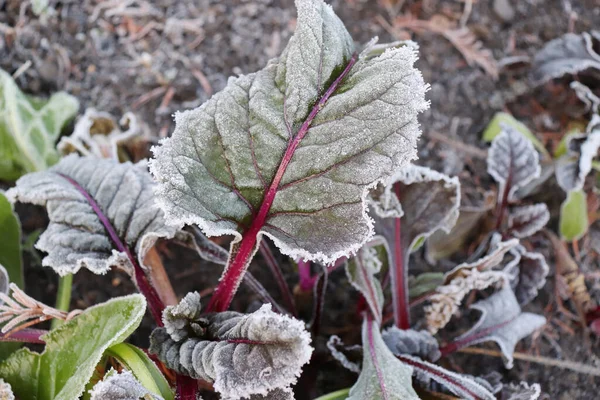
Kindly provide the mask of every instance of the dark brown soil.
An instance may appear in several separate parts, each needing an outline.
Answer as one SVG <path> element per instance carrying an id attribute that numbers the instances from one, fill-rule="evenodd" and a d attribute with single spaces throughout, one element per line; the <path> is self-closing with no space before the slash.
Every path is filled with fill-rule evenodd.
<path id="1" fill-rule="evenodd" d="M 33 63 L 18 79 L 18 85 L 30 94 L 45 95 L 62 89 L 80 98 L 82 113 L 88 106 L 120 116 L 131 110 L 149 125 L 154 138 L 167 136 L 173 130 L 172 112 L 196 107 L 225 85 L 228 76 L 255 71 L 280 52 L 294 30 L 295 16 L 293 0 L 172 0 L 138 1 L 49 0 L 51 10 L 38 18 L 32 13 L 29 0 L 0 0 L 0 66 L 11 74 L 26 62 Z M 449 41 L 433 33 L 412 34 L 422 50 L 419 66 L 431 88 L 428 96 L 432 108 L 421 117 L 423 132 L 419 163 L 431 165 L 445 173 L 459 176 L 464 186 L 494 186 L 485 171 L 485 160 L 473 152 L 438 140 L 439 136 L 484 149 L 480 134 L 496 111 L 510 111 L 536 132 L 557 141 L 564 132 L 564 102 L 569 82 L 557 82 L 553 88 L 534 88 L 529 78 L 530 68 L 527 59 L 551 39 L 570 31 L 581 32 L 600 27 L 600 5 L 597 0 L 507 0 L 513 12 L 494 12 L 495 0 L 461 1 L 426 0 L 332 0 L 332 5 L 358 42 L 365 42 L 377 34 L 382 42 L 394 40 L 381 23 L 409 11 L 424 20 L 439 14 L 458 22 L 467 2 L 473 7 L 466 25 L 501 64 L 512 56 L 524 56 L 524 62 L 501 68 L 496 82 L 476 65 L 470 66 Z M 449 358 L 446 367 L 477 375 L 499 370 L 507 381 L 540 382 L 546 399 L 598 399 L 599 378 L 539 364 L 516 361 L 513 370 L 505 370 L 499 358 L 461 354 Z M 321 351 L 327 335 L 338 334 L 350 343 L 359 341 L 360 318 L 356 315 L 356 295 L 347 283 L 342 269 L 330 275 L 321 337 L 315 343 Z M 556 341 L 526 339 L 519 344 L 518 352 L 538 352 L 542 356 L 600 366 L 597 337 L 586 343 L 580 325 L 566 321 L 573 333 L 552 324 L 548 326 Z M 215 286 L 221 267 L 199 260 L 193 252 L 166 243 L 159 246 L 178 295 Z M 135 290 L 126 275 L 116 272 L 100 277 L 84 271 L 76 274 L 72 306 L 82 308 Z M 317 394 L 299 386 L 299 399 L 352 385 L 356 377 L 324 354 L 319 362 Z M 27 290 L 36 297 L 52 303 L 57 280 L 53 271 L 41 267 L 35 256 L 26 253 Z M 37 208 L 19 207 L 26 234 L 45 226 L 45 214 Z M 279 302 L 279 291 L 259 256 L 250 269 Z M 233 308 L 244 311 L 255 308 L 259 298 L 244 288 L 237 295 Z M 529 310 L 542 313 L 554 296 L 553 277 Z M 455 263 L 445 261 L 436 267 L 427 264 L 419 253 L 414 260 L 414 271 L 447 268 Z M 145 347 L 152 324 L 149 317 L 132 340 Z M 279 255 L 291 288 L 298 283 L 291 262 Z M 558 206 L 562 194 L 555 187 L 548 192 Z M 304 299 L 303 315 L 310 315 L 310 295 Z M 593 257 L 583 270 L 592 271 L 599 266 Z M 536 239 L 541 247 L 548 246 L 542 239 Z M 600 291 L 592 287 L 592 293 L 598 295 Z"/>

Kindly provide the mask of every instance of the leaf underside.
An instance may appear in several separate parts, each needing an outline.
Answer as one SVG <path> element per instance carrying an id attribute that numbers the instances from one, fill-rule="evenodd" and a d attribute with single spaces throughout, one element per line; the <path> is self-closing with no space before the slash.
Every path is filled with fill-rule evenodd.
<path id="1" fill-rule="evenodd" d="M 158 196 L 169 220 L 176 224 L 198 224 L 209 236 L 229 234 L 241 240 L 242 235 L 258 236 L 264 234 L 270 236 L 285 254 L 329 262 L 358 249 L 368 238 L 372 229 L 363 204 L 367 189 L 416 157 L 416 144 L 419 134 L 417 114 L 428 107 L 423 95 L 427 89 L 420 74 L 413 66 L 416 56 L 414 46 L 391 47 L 378 56 L 356 55 L 352 39 L 331 8 L 320 0 L 298 0 L 297 30 L 280 58 L 272 60 L 264 69 L 253 74 L 230 79 L 226 88 L 197 109 L 176 114 L 176 131 L 156 149 L 151 169 L 159 184 Z"/>

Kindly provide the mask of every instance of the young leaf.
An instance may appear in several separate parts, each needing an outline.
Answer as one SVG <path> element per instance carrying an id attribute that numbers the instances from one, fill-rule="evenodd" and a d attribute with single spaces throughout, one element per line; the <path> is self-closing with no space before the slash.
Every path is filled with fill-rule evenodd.
<path id="1" fill-rule="evenodd" d="M 355 361 L 353 356 L 357 357 L 355 353 L 360 353 L 361 359 L 363 351 L 361 346 L 350 346 L 352 347 L 345 346 L 341 339 L 338 336 L 334 335 L 329 338 L 327 343 L 327 347 L 334 358 L 347 369 L 358 374 L 360 373 L 360 363 L 358 359 Z"/>
<path id="2" fill-rule="evenodd" d="M 414 298 L 418 297 L 434 290 L 444 282 L 444 274 L 440 272 L 426 272 L 418 275 L 416 277 L 410 276 L 409 281 L 409 297 Z"/>
<path id="3" fill-rule="evenodd" d="M 125 370 L 119 373 L 112 369 L 105 375 L 104 379 L 96 384 L 91 392 L 91 400 L 163 400 L 163 398 L 155 394 L 148 391 L 129 371 Z"/>
<path id="4" fill-rule="evenodd" d="M 21 246 L 21 226 L 18 217 L 13 211 L 12 206 L 3 193 L 0 193 L 0 265 L 5 267 L 9 277 L 9 280 L 21 288 L 23 288 L 24 284 L 22 265 Z"/>
<path id="5" fill-rule="evenodd" d="M 439 366 L 422 360 L 417 357 L 395 353 L 400 360 L 412 367 L 418 380 L 426 384 L 432 380 L 440 384 L 451 392 L 463 399 L 470 400 L 495 400 L 496 398 L 487 388 L 469 377 L 450 371 Z"/>
<path id="6" fill-rule="evenodd" d="M 176 228 L 166 226 L 162 211 L 154 204 L 153 183 L 144 163 L 133 164 L 127 163 L 120 164 L 116 161 L 70 155 L 47 171 L 28 174 L 17 181 L 17 185 L 6 193 L 11 200 L 46 206 L 50 221 L 48 228 L 40 237 L 35 247 L 49 254 L 43 259 L 43 265 L 51 267 L 62 276 L 77 272 L 82 266 L 97 274 L 106 273 L 113 265 L 131 269 L 127 253 L 134 249 L 141 265 L 147 251 L 159 237 L 172 237 L 176 232 Z"/>
<path id="7" fill-rule="evenodd" d="M 525 238 L 534 234 L 547 225 L 550 218 L 550 214 L 547 205 L 544 203 L 539 203 L 534 205 L 522 206 L 511 209 L 508 219 L 508 228 L 509 234 L 517 238 Z"/>
<path id="8" fill-rule="evenodd" d="M 11 386 L 2 379 L 0 377 L 0 399 L 3 400 L 15 400 L 14 394 L 13 394 Z"/>
<path id="9" fill-rule="evenodd" d="M 145 301 L 143 296 L 137 294 L 113 299 L 101 304 L 88 308 L 85 312 L 42 337 L 46 344 L 44 352 L 40 354 L 22 348 L 0 364 L 0 376 L 11 385 L 16 396 L 22 399 L 49 400 L 76 400 L 83 392 L 85 387 L 102 355 L 107 348 L 126 339 L 138 326 L 145 312 Z"/>
<path id="10" fill-rule="evenodd" d="M 482 135 L 482 139 L 486 142 L 492 142 L 503 130 L 503 125 L 506 125 L 515 129 L 531 141 L 535 148 L 545 156 L 549 157 L 549 154 L 542 142 L 536 137 L 526 125 L 516 119 L 510 114 L 503 112 L 497 112 L 487 126 Z"/>
<path id="11" fill-rule="evenodd" d="M 536 178 L 540 176 L 541 171 L 538 154 L 529 140 L 517 130 L 507 125 L 502 125 L 502 133 L 494 139 L 488 153 L 487 165 L 489 174 L 499 183 L 500 187 L 499 193 L 503 196 L 502 200 L 503 202 L 516 200 L 514 195 L 517 190 Z"/>
<path id="12" fill-rule="evenodd" d="M 25 173 L 44 170 L 55 163 L 58 159 L 58 154 L 54 148 L 54 144 L 65 124 L 73 118 L 79 107 L 77 99 L 63 92 L 56 93 L 46 100 L 28 96 L 21 92 L 10 75 L 4 71 L 0 70 L 0 144 L 0 180 L 14 180 Z"/>
<path id="13" fill-rule="evenodd" d="M 439 346 L 437 341 L 428 331 L 405 330 L 401 330 L 394 325 L 382 332 L 382 339 L 390 350 L 396 355 L 410 355 L 431 360 L 436 360 L 440 358 Z"/>
<path id="14" fill-rule="evenodd" d="M 456 177 L 452 178 L 425 167 L 409 165 L 397 171 L 384 185 L 382 185 L 370 195 L 376 232 L 384 237 L 389 243 L 394 245 L 394 251 L 388 252 L 395 321 L 403 327 L 408 327 L 409 321 L 405 312 L 408 302 L 408 264 L 410 253 L 424 240 L 438 230 L 449 232 L 456 222 L 460 203 L 460 184 Z M 403 213 L 397 216 L 400 209 Z"/>
<path id="15" fill-rule="evenodd" d="M 185 306 L 180 306 L 174 313 L 172 308 L 164 311 L 166 328 L 157 328 L 152 332 L 150 352 L 157 355 L 166 366 L 181 374 L 213 382 L 215 390 L 228 399 L 237 399 L 253 395 L 264 395 L 278 388 L 287 388 L 295 382 L 301 371 L 301 367 L 309 361 L 312 351 L 309 344 L 310 337 L 302 322 L 273 312 L 270 305 L 263 305 L 258 311 L 247 315 L 234 312 L 212 313 L 199 318 L 199 303 L 194 299 L 186 297 Z M 173 339 L 182 337 L 180 331 L 184 315 L 192 317 L 186 322 L 189 328 L 189 336 L 179 341 Z M 200 327 L 205 331 L 193 329 L 195 325 Z M 173 338 L 168 331 L 174 332 Z"/>
<path id="16" fill-rule="evenodd" d="M 511 383 L 503 386 L 502 393 L 502 399 L 509 400 L 537 400 L 541 393 L 541 389 L 539 384 L 535 383 L 530 385 L 526 382 L 521 382 L 517 384 Z"/>
<path id="17" fill-rule="evenodd" d="M 560 209 L 559 230 L 562 237 L 568 241 L 578 240 L 587 232 L 588 226 L 588 219 L 586 195 L 582 190 L 576 190 L 568 193 L 567 197 L 562 204 Z"/>
<path id="18" fill-rule="evenodd" d="M 379 325 L 368 317 L 364 319 L 362 330 L 363 354 L 362 370 L 356 383 L 351 389 L 347 400 L 370 400 L 374 399 L 391 400 L 415 400 L 419 399 L 412 386 L 412 368 L 398 360 L 386 346 L 381 336 Z"/>
<path id="19" fill-rule="evenodd" d="M 514 293 L 507 283 L 501 290 L 488 298 L 474 304 L 470 307 L 480 311 L 481 315 L 477 323 L 467 332 L 456 339 L 459 348 L 469 346 L 488 341 L 495 341 L 500 348 L 506 368 L 513 368 L 513 353 L 517 342 L 535 331 L 546 323 L 546 319 L 542 316 L 535 314 L 522 312 Z"/>
<path id="20" fill-rule="evenodd" d="M 155 158 L 150 167 L 159 184 L 158 196 L 170 222 L 178 225 L 198 224 L 208 236 L 234 235 L 231 259 L 209 308 L 217 311 L 226 309 L 263 235 L 269 235 L 284 254 L 327 263 L 357 251 L 372 235 L 372 225 L 364 207 L 367 190 L 416 157 L 416 144 L 419 134 L 417 114 L 429 107 L 423 96 L 427 88 L 418 70 L 413 67 L 417 53 L 412 46 L 390 47 L 378 57 L 355 55 L 350 36 L 331 8 L 321 0 L 297 0 L 298 15 L 296 32 L 281 56 L 256 73 L 231 79 L 225 89 L 197 109 L 177 114 L 174 134 L 154 150 Z"/>
<path id="21" fill-rule="evenodd" d="M 594 116 L 588 126 L 588 130 L 587 135 L 580 134 L 571 136 L 567 143 L 567 154 L 557 160 L 555 168 L 555 174 L 559 185 L 566 193 L 583 189 L 586 176 L 591 172 L 592 168 L 593 159 L 597 157 L 600 146 L 600 128 L 595 127 L 600 121 L 600 116 Z"/>
<path id="22" fill-rule="evenodd" d="M 375 275 L 381 270 L 382 263 L 378 257 L 376 246 L 383 246 L 386 253 L 386 258 L 389 253 L 385 239 L 377 237 L 361 249 L 355 257 L 350 258 L 346 265 L 346 272 L 348 279 L 352 286 L 360 292 L 367 302 L 376 321 L 381 322 L 384 298 L 380 282 Z"/>
<path id="23" fill-rule="evenodd" d="M 523 306 L 527 304 L 537 296 L 538 292 L 545 284 L 549 269 L 544 256 L 540 253 L 527 251 L 522 245 L 519 245 L 509 251 L 514 258 L 513 261 L 505 266 L 503 270 L 509 277 L 510 284 L 515 294 L 520 305 Z"/>
<path id="24" fill-rule="evenodd" d="M 570 86 L 575 92 L 578 97 L 586 106 L 586 112 L 590 112 L 594 115 L 600 114 L 600 98 L 587 86 L 577 81 L 571 81 Z"/>
<path id="25" fill-rule="evenodd" d="M 575 74 L 589 68 L 600 70 L 600 56 L 595 49 L 597 49 L 597 45 L 600 40 L 600 33 L 592 31 L 590 33 L 584 32 L 580 35 L 572 33 L 568 33 L 547 43 L 535 56 L 533 62 L 533 78 L 539 84 L 543 83 L 551 79 L 560 77 L 566 74 Z"/>

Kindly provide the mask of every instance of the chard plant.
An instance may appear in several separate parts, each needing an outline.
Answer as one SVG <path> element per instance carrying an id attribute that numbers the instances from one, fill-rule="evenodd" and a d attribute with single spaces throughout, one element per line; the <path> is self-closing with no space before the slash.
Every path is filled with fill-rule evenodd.
<path id="1" fill-rule="evenodd" d="M 355 330 L 361 341 L 348 346 L 336 335 L 326 343 L 332 357 L 358 376 L 353 386 L 325 395 L 322 399 L 417 399 L 431 392 L 449 392 L 466 399 L 522 398 L 537 399 L 540 387 L 524 383 L 506 386 L 448 370 L 434 363 L 462 348 L 485 341 L 497 342 L 509 369 L 516 343 L 545 324 L 545 317 L 521 311 L 543 285 L 548 271 L 544 258 L 519 243 L 545 226 L 549 216 L 545 205 L 517 205 L 520 190 L 540 173 L 537 151 L 521 133 L 505 125 L 490 147 L 488 169 L 499 185 L 495 228 L 480 254 L 430 282 L 423 275 L 410 285 L 411 256 L 437 231 L 451 232 L 458 218 L 461 195 L 458 179 L 412 163 L 420 133 L 417 116 L 429 107 L 425 97 L 428 87 L 415 65 L 418 48 L 414 42 L 377 43 L 377 39 L 358 47 L 331 7 L 320 0 L 297 0 L 297 29 L 281 55 L 258 72 L 229 79 L 226 87 L 198 108 L 175 114 L 176 130 L 155 148 L 152 161 L 120 162 L 118 145 L 137 134 L 133 118 L 123 130 L 114 121 L 102 141 L 91 134 L 94 119 L 111 119 L 90 109 L 78 120 L 74 134 L 60 141 L 59 150 L 67 155 L 54 165 L 41 165 L 37 173 L 21 165 L 26 172 L 6 194 L 9 201 L 45 206 L 50 223 L 35 245 L 46 254 L 41 263 L 61 276 L 71 276 L 83 268 L 100 275 L 119 268 L 129 275 L 140 293 L 117 298 L 82 310 L 71 310 L 64 298 L 51 308 L 22 291 L 20 254 L 0 253 L 0 301 L 1 341 L 45 345 L 42 352 L 7 347 L 0 365 L 0 397 L 37 400 L 110 399 L 198 400 L 201 389 L 216 392 L 223 399 L 295 399 L 294 384 L 315 384 L 306 369 L 317 368 L 323 353 L 318 339 L 330 272 L 343 267 L 350 285 L 361 295 L 356 306 L 361 323 Z M 179 300 L 153 248 L 159 238 L 194 248 L 202 258 L 225 267 L 210 299 L 201 299 L 202 287 Z M 269 242 L 297 263 L 301 289 L 314 290 L 313 310 L 308 322 L 302 319 Z M 462 302 L 471 292 L 477 301 L 469 307 L 480 317 L 467 331 L 442 345 L 434 335 L 461 311 Z M 279 306 L 248 268 L 259 251 L 276 280 L 285 303 Z M 247 313 L 228 309 L 242 282 L 256 292 L 265 304 Z M 155 324 L 146 350 L 125 342 L 140 324 L 147 308 Z M 427 295 L 426 330 L 411 325 L 411 292 Z M 0 216 L 7 215 L 20 243 L 18 223 L 8 202 L 0 195 Z M 229 252 L 208 238 L 225 235 L 233 237 Z M 50 332 L 33 325 L 48 320 L 56 321 Z M 60 291 L 70 296 L 68 280 Z M 315 275 L 311 267 L 322 266 Z"/>

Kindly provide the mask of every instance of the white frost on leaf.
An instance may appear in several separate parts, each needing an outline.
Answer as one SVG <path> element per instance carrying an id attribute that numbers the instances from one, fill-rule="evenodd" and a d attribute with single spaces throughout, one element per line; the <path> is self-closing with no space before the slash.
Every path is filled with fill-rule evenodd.
<path id="1" fill-rule="evenodd" d="M 231 311 L 203 315 L 203 325 L 205 332 L 200 336 L 191 335 L 178 341 L 169 335 L 166 328 L 156 328 L 151 335 L 150 352 L 157 355 L 166 366 L 182 374 L 212 382 L 216 391 L 228 399 L 238 399 L 254 395 L 265 395 L 276 389 L 286 389 L 295 383 L 303 365 L 309 361 L 313 350 L 310 344 L 310 336 L 301 321 L 272 312 L 271 307 L 268 303 L 252 314 L 243 314 Z M 188 299 L 186 303 L 195 305 L 197 303 Z M 189 314 L 186 310 L 185 315 L 197 315 L 193 312 Z M 177 333 L 175 338 L 182 338 Z"/>
<path id="2" fill-rule="evenodd" d="M 481 312 L 481 316 L 475 325 L 468 331 L 456 339 L 457 342 L 468 340 L 465 345 L 469 346 L 488 341 L 493 341 L 497 343 L 502 353 L 505 367 L 510 369 L 513 365 L 513 355 L 517 342 L 546 324 L 546 319 L 542 316 L 531 313 L 523 313 L 520 306 L 510 285 L 506 284 L 503 288 L 486 299 L 479 301 L 470 307 Z"/>
<path id="3" fill-rule="evenodd" d="M 103 379 L 96 384 L 90 392 L 91 396 L 91 400 L 163 400 L 162 397 L 150 392 L 135 378 L 131 372 L 124 370 L 119 374 L 114 370 L 110 370 Z"/>
<path id="4" fill-rule="evenodd" d="M 344 367 L 349 370 L 358 374 L 361 370 L 359 362 L 351 361 L 347 354 L 351 352 L 355 352 L 359 351 L 362 355 L 362 347 L 358 346 L 353 346 L 349 347 L 345 346 L 341 339 L 338 336 L 334 335 L 329 338 L 327 343 L 327 347 L 333 357 Z"/>
<path id="5" fill-rule="evenodd" d="M 508 200 L 512 201 L 516 200 L 515 195 L 518 189 L 523 187 L 533 180 L 539 177 L 541 173 L 541 168 L 539 162 L 539 156 L 531 141 L 527 139 L 524 135 L 514 128 L 505 124 L 501 125 L 502 130 L 500 134 L 495 137 L 488 152 L 487 164 L 488 172 L 498 183 L 500 187 L 499 194 L 501 197 L 507 185 L 509 185 Z"/>
<path id="6" fill-rule="evenodd" d="M 328 263 L 356 252 L 373 234 L 373 226 L 366 209 L 367 191 L 416 157 L 416 145 L 420 132 L 417 115 L 429 107 L 424 97 L 428 87 L 414 64 L 417 59 L 416 50 L 410 46 L 389 48 L 376 57 L 359 58 L 331 94 L 327 90 L 354 56 L 353 41 L 341 22 L 322 0 L 297 0 L 298 15 L 296 32 L 281 56 L 256 73 L 230 79 L 226 87 L 197 109 L 176 114 L 176 128 L 171 138 L 163 140 L 155 149 L 151 169 L 158 182 L 157 195 L 169 221 L 177 226 L 198 224 L 208 236 L 233 235 L 235 245 L 264 203 L 259 230 L 251 233 L 260 239 L 267 234 L 285 255 Z M 278 183 L 268 197 L 274 201 L 262 203 L 274 179 Z M 326 92 L 329 97 L 321 106 L 314 106 Z M 307 133 L 300 141 L 294 141 L 300 131 Z M 282 161 L 288 149 L 289 165 Z"/>
<path id="7" fill-rule="evenodd" d="M 201 317 L 201 309 L 200 294 L 197 292 L 190 292 L 176 305 L 172 306 L 168 306 L 163 310 L 162 317 L 164 326 L 167 332 L 172 339 L 178 342 L 187 338 L 191 335 L 200 336 L 205 334 L 205 326 L 207 321 Z"/>
<path id="8" fill-rule="evenodd" d="M 541 386 L 537 383 L 529 384 L 523 381 L 517 384 L 511 383 L 503 386 L 502 394 L 502 398 L 508 400 L 538 400 L 541 394 Z"/>
<path id="9" fill-rule="evenodd" d="M 412 368 L 398 360 L 385 344 L 381 336 L 379 324 L 365 317 L 362 329 L 363 355 L 362 369 L 356 383 L 350 390 L 348 400 L 371 400 L 375 399 L 398 400 L 418 400 L 419 398 L 412 387 Z"/>
<path id="10" fill-rule="evenodd" d="M 538 204 L 516 207 L 510 210 L 508 221 L 508 227 L 510 234 L 517 238 L 525 238 L 534 234 L 546 226 L 550 218 L 550 214 L 547 205 L 544 203 L 538 203 Z"/>
<path id="11" fill-rule="evenodd" d="M 145 255 L 158 238 L 171 238 L 178 231 L 173 227 L 166 225 L 162 212 L 155 203 L 153 189 L 154 184 L 144 162 L 134 164 L 102 159 L 69 155 L 46 171 L 28 174 L 18 180 L 15 187 L 6 192 L 9 200 L 45 206 L 50 220 L 49 226 L 36 243 L 37 249 L 49 253 L 43 260 L 43 265 L 51 267 L 61 276 L 76 272 L 83 267 L 97 274 L 104 274 L 113 266 L 129 269 L 130 265 L 125 253 L 116 251 L 116 246 L 90 201 L 75 185 L 86 191 L 99 207 L 120 240 L 135 252 L 141 265 Z"/>
<path id="12" fill-rule="evenodd" d="M 519 245 L 509 251 L 514 259 L 503 267 L 503 272 L 508 275 L 510 284 L 514 291 L 518 301 L 521 306 L 526 305 L 538 295 L 538 291 L 545 285 L 547 276 L 549 272 L 549 268 L 544 256 L 540 253 L 527 251 L 524 246 Z"/>
<path id="13" fill-rule="evenodd" d="M 2 379 L 0 377 L 0 400 L 15 400 L 15 397 L 12 391 L 11 385 L 6 382 Z"/>
<path id="14" fill-rule="evenodd" d="M 423 330 L 417 331 L 412 329 L 406 330 L 402 330 L 392 325 L 391 327 L 383 331 L 382 336 L 383 340 L 391 351 L 397 355 L 409 355 L 434 361 L 440 358 L 441 354 L 439 350 L 439 345 L 436 339 L 428 332 Z"/>

